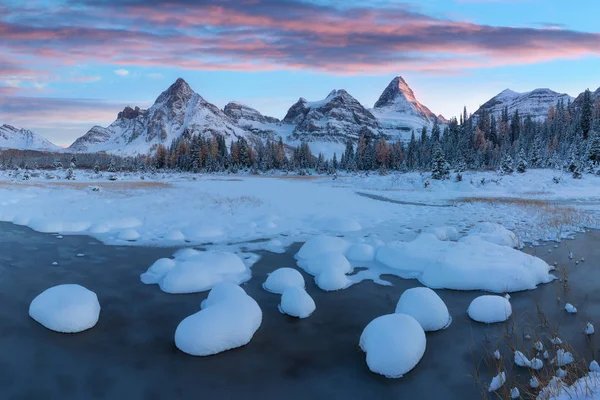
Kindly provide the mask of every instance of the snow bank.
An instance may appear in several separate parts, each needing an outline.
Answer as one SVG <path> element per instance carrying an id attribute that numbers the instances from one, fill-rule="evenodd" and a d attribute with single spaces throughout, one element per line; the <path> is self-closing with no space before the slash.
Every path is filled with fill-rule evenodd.
<path id="1" fill-rule="evenodd" d="M 279 268 L 271 273 L 267 278 L 263 284 L 264 289 L 270 292 L 278 294 L 283 294 L 286 289 L 292 287 L 296 287 L 305 288 L 305 282 L 303 276 L 296 270 L 292 268 Z"/>
<path id="2" fill-rule="evenodd" d="M 245 345 L 249 342 L 262 323 L 262 311 L 254 299 L 249 296 L 238 286 L 239 290 L 234 288 L 232 283 L 227 282 L 216 285 L 211 291 L 207 299 L 203 304 L 202 310 L 184 319 L 178 326 L 175 332 L 175 345 L 182 351 L 193 356 L 208 356 Z"/>
<path id="3" fill-rule="evenodd" d="M 431 289 L 422 287 L 418 287 L 404 291 L 397 304 L 395 312 L 399 314 L 406 314 L 411 316 L 418 321 L 424 331 L 436 331 L 448 327 L 452 320 L 449 314 L 447 307 L 441 298 Z"/>
<path id="4" fill-rule="evenodd" d="M 499 224 L 488 222 L 482 222 L 474 225 L 469 231 L 469 236 L 476 236 L 486 241 L 500 245 L 515 248 L 519 248 L 520 243 L 516 235 Z"/>
<path id="5" fill-rule="evenodd" d="M 39 294 L 30 304 L 29 313 L 30 317 L 45 327 L 51 330 L 63 333 L 75 333 L 87 330 L 95 326 L 99 318 L 100 306 L 98 299 L 95 293 L 77 284 L 65 284 L 52 287 Z"/>
<path id="6" fill-rule="evenodd" d="M 502 322 L 507 320 L 512 314 L 512 308 L 509 301 L 505 298 L 501 296 L 489 295 L 484 295 L 474 299 L 471 303 L 467 311 L 468 315 L 474 320 L 479 322 L 488 323 Z"/>
<path id="7" fill-rule="evenodd" d="M 457 242 L 441 241 L 431 234 L 426 233 L 409 242 L 395 242 L 380 248 L 375 255 L 377 261 L 397 271 L 400 276 L 418 278 L 421 283 L 430 288 L 464 290 L 484 290 L 494 292 L 502 292 L 534 289 L 538 284 L 551 282 L 555 277 L 549 273 L 551 267 L 542 260 L 509 247 L 496 244 L 483 240 L 478 236 L 465 236 Z"/>
<path id="8" fill-rule="evenodd" d="M 432 234 L 442 241 L 454 241 L 459 240 L 460 236 L 459 232 L 454 227 L 444 226 L 439 227 L 431 227 L 426 229 L 425 232 Z"/>
<path id="9" fill-rule="evenodd" d="M 421 325 L 411 316 L 403 314 L 391 314 L 377 317 L 367 325 L 361 335 L 359 346 L 366 354 L 366 361 L 369 368 L 372 372 L 383 375 L 388 378 L 400 378 L 416 366 L 424 354 L 426 347 L 426 337 Z"/>
<path id="10" fill-rule="evenodd" d="M 190 249 L 176 252 L 174 260 L 163 259 L 159 260 L 149 268 L 147 272 L 141 275 L 141 282 L 148 284 L 157 283 L 163 291 L 174 294 L 202 292 L 210 289 L 215 285 L 222 282 L 233 282 L 238 284 L 247 281 L 250 277 L 250 271 L 239 257 L 233 253 L 217 251 L 198 251 Z"/>
<path id="11" fill-rule="evenodd" d="M 316 308 L 315 302 L 305 290 L 302 286 L 293 286 L 286 288 L 281 297 L 281 302 L 279 306 L 280 312 L 298 318 L 306 318 L 314 312 Z"/>
<path id="12" fill-rule="evenodd" d="M 589 372 L 588 374 L 574 382 L 571 386 L 569 386 L 561 380 L 555 379 L 548 384 L 548 386 L 541 391 L 537 398 L 539 400 L 595 400 L 600 399 L 600 373 L 596 372 Z"/>

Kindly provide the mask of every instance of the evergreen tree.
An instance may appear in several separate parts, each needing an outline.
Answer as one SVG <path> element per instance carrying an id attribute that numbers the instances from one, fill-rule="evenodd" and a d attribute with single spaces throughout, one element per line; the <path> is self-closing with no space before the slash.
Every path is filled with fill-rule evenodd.
<path id="1" fill-rule="evenodd" d="M 450 166 L 446 161 L 443 154 L 441 147 L 439 143 L 435 145 L 434 152 L 431 178 L 438 180 L 444 180 L 449 178 L 450 174 Z"/>
<path id="2" fill-rule="evenodd" d="M 591 142 L 588 153 L 588 159 L 590 160 L 596 165 L 600 164 L 600 135 L 596 132 L 592 137 Z"/>
<path id="3" fill-rule="evenodd" d="M 514 170 L 513 169 L 513 161 L 511 156 L 506 152 L 503 157 L 501 163 L 501 172 L 505 174 L 512 174 Z"/>
<path id="4" fill-rule="evenodd" d="M 593 108 L 591 93 L 589 89 L 586 89 L 583 95 L 583 98 L 581 110 L 581 129 L 583 133 L 583 137 L 586 141 L 592 126 Z"/>
<path id="5" fill-rule="evenodd" d="M 526 156 L 524 151 L 521 147 L 521 149 L 518 154 L 517 162 L 517 166 L 516 169 L 518 173 L 522 173 L 526 172 L 527 166 Z"/>

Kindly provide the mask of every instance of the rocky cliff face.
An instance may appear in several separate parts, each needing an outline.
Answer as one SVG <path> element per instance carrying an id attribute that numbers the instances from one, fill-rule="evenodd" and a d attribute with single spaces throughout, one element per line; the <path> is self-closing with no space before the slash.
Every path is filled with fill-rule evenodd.
<path id="1" fill-rule="evenodd" d="M 316 140 L 338 142 L 344 142 L 349 139 L 357 139 L 361 133 L 379 135 L 381 127 L 377 119 L 354 98 L 344 90 L 334 90 L 324 99 L 320 101 L 310 102 L 302 98 L 289 109 L 282 122 L 295 125 L 293 132 L 293 138 L 308 141 Z"/>

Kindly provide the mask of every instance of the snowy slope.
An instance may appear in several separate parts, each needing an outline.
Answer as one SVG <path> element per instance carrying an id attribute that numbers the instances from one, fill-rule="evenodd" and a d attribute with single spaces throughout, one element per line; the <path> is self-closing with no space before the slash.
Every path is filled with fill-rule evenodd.
<path id="1" fill-rule="evenodd" d="M 282 123 L 279 119 L 272 117 L 263 115 L 257 110 L 239 102 L 233 101 L 225 105 L 223 112 L 239 127 L 258 135 L 263 138 L 268 138 L 274 140 L 278 140 L 279 136 L 285 137 L 289 135 L 290 127 Z"/>
<path id="2" fill-rule="evenodd" d="M 474 114 L 476 118 L 480 115 L 483 109 L 497 117 L 500 116 L 504 108 L 508 107 L 509 115 L 514 113 L 516 109 L 522 117 L 529 115 L 535 120 L 542 120 L 546 118 L 549 108 L 556 105 L 559 100 L 563 100 L 566 105 L 569 101 L 573 101 L 572 97 L 568 95 L 555 92 L 549 89 L 536 89 L 530 92 L 521 93 L 515 92 L 509 89 L 506 89 L 481 106 Z"/>
<path id="3" fill-rule="evenodd" d="M 9 125 L 5 124 L 0 127 L 0 148 L 4 149 L 6 148 L 28 150 L 54 151 L 58 151 L 61 149 L 42 136 L 28 129 L 19 129 Z"/>
<path id="4" fill-rule="evenodd" d="M 154 105 L 147 110 L 127 107 L 119 114 L 117 120 L 106 128 L 94 127 L 70 146 L 70 150 L 81 152 L 91 152 L 104 151 L 125 155 L 144 154 L 154 150 L 159 144 L 170 145 L 173 140 L 185 134 L 190 135 L 196 134 L 208 137 L 218 134 L 223 135 L 229 143 L 239 137 L 246 137 L 251 143 L 258 139 L 255 135 L 239 127 L 219 108 L 203 99 L 199 94 L 195 93 L 183 79 L 179 79 L 158 97 Z"/>
<path id="5" fill-rule="evenodd" d="M 323 142 L 344 143 L 349 139 L 356 140 L 361 133 L 365 133 L 379 135 L 381 127 L 376 118 L 353 97 L 344 90 L 333 90 L 324 100 L 310 102 L 302 97 L 291 107 L 283 120 L 284 123 L 295 125 L 292 139 L 310 142 Z"/>
<path id="6" fill-rule="evenodd" d="M 405 140 L 409 140 L 412 130 L 419 131 L 426 125 L 430 130 L 436 120 L 441 124 L 447 122 L 443 116 L 437 116 L 430 110 L 416 99 L 413 91 L 402 77 L 398 76 L 391 81 L 375 104 L 374 108 L 370 110 L 375 117 L 379 120 L 387 135 Z"/>

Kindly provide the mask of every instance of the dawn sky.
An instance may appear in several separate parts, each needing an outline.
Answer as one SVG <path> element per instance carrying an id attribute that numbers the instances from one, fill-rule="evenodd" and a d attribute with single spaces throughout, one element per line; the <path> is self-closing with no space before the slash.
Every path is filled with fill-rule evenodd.
<path id="1" fill-rule="evenodd" d="M 178 77 L 183 77 L 197 93 L 220 107 L 235 99 L 279 119 L 300 96 L 315 101 L 323 98 L 333 89 L 345 89 L 369 109 L 393 77 L 401 74 L 416 93 L 417 98 L 435 113 L 448 117 L 458 115 L 464 105 L 471 111 L 506 87 L 520 92 L 545 87 L 575 96 L 586 88 L 594 90 L 600 86 L 600 3 L 596 0 L 574 1 L 512 0 L 342 1 L 312 0 L 89 0 L 0 0 L 0 122 L 38 131 L 60 146 L 68 145 L 95 124 L 108 126 L 125 105 L 147 107 Z"/>

